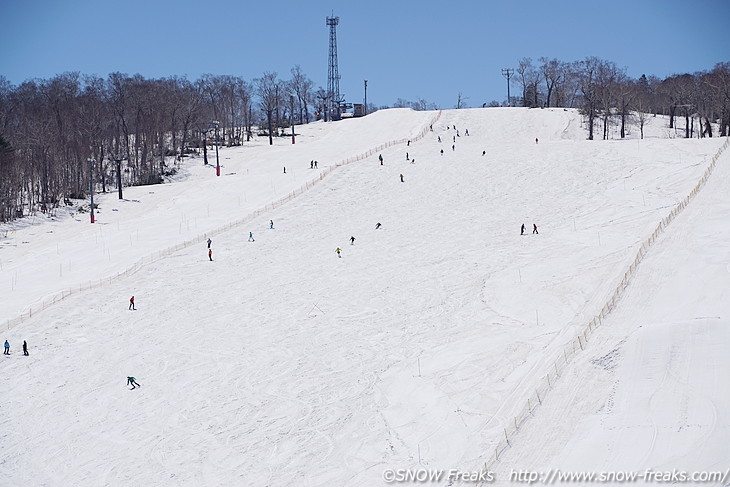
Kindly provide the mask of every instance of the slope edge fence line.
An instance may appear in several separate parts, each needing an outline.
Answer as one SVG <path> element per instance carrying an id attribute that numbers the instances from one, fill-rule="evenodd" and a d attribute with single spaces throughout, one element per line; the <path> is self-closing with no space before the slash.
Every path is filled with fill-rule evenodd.
<path id="1" fill-rule="evenodd" d="M 311 188 L 339 167 L 363 160 L 388 147 L 419 140 L 429 132 L 429 126 L 434 124 L 440 117 L 443 111 L 439 110 L 430 121 L 426 122 L 422 130 L 415 136 L 389 141 L 358 155 L 347 158 L 325 168 L 315 179 L 305 182 L 300 188 L 293 191 L 287 195 L 252 212 L 240 219 L 222 226 L 186 241 L 144 257 L 140 259 L 125 270 L 108 277 L 87 282 L 77 286 L 54 293 L 51 297 L 44 298 L 39 304 L 30 306 L 16 318 L 7 320 L 7 331 L 58 302 L 74 294 L 78 293 L 110 283 L 133 274 L 146 265 L 157 261 L 184 249 L 205 241 L 210 237 L 222 233 L 249 222 L 267 212 L 280 207 Z"/>
<path id="2" fill-rule="evenodd" d="M 574 356 L 585 349 L 589 338 L 597 328 L 601 326 L 603 320 L 614 308 L 642 260 L 656 240 L 664 230 L 701 190 L 715 169 L 717 161 L 722 154 L 730 145 L 729 137 L 718 150 L 705 170 L 702 176 L 691 191 L 673 208 L 671 212 L 658 223 L 653 233 L 644 240 L 638 249 L 633 260 L 620 278 L 620 281 L 599 312 L 588 322 L 584 324 L 580 333 L 567 344 L 547 372 L 530 392 L 527 400 L 517 415 L 511 418 L 503 428 L 503 432 L 496 444 L 488 453 L 488 457 L 481 466 L 482 472 L 489 472 L 490 468 L 500 461 L 500 457 L 510 447 L 520 429 L 542 403 Z"/>

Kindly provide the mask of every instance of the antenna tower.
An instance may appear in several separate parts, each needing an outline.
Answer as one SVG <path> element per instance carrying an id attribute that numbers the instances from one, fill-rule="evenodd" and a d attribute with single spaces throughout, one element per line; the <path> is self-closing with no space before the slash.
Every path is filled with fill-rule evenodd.
<path id="1" fill-rule="evenodd" d="M 328 84 L 327 93 L 328 97 L 326 109 L 330 114 L 330 119 L 335 120 L 339 120 L 341 115 L 340 110 L 340 104 L 342 101 L 340 98 L 339 83 L 340 77 L 338 71 L 336 28 L 339 22 L 339 17 L 326 17 L 326 23 L 329 27 L 329 42 L 328 77 Z"/>

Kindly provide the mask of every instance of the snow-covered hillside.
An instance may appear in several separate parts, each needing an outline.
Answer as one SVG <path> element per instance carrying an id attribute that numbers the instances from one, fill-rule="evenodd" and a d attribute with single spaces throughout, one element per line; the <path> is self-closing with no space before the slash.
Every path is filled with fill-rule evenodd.
<path id="1" fill-rule="evenodd" d="M 0 244 L 2 312 L 13 353 L 0 364 L 4 400 L 0 404 L 0 469 L 11 485 L 381 485 L 384 470 L 416 468 L 476 470 L 482 465 L 557 353 L 604 303 L 643 240 L 696 183 L 725 140 L 671 138 L 661 118 L 651 119 L 645 140 L 586 141 L 579 114 L 565 110 L 475 109 L 434 112 L 385 110 L 361 119 L 300 127 L 295 146 L 287 139 L 221 150 L 222 177 L 197 159 L 185 161 L 184 178 L 168 185 L 126 188 L 123 202 L 113 194 L 101 195 L 97 224 L 88 224 L 88 215 L 13 224 Z M 666 441 L 706 441 L 702 455 L 683 457 L 689 469 L 728 463 L 729 455 L 718 447 L 728 434 L 728 419 L 718 412 L 711 427 L 709 404 L 727 412 L 728 393 L 714 390 L 716 367 L 727 366 L 705 334 L 722 340 L 727 318 L 727 234 L 706 231 L 725 220 L 727 187 L 710 182 L 656 245 L 656 258 L 644 263 L 600 340 L 570 365 L 571 374 L 558 384 L 497 467 L 498 482 L 508 482 L 509 468 L 535 469 L 561 465 L 580 470 L 572 444 L 588 457 L 594 441 L 632 455 L 634 469 L 671 463 L 670 451 L 612 434 L 605 426 L 635 424 L 640 416 L 669 418 Z M 9 321 L 60 292 L 86 285 L 97 282 L 18 323 Z M 282 206 L 245 218 L 312 182 L 309 189 Z M 211 234 L 213 263 L 203 242 L 171 252 L 174 245 Z M 384 144 L 410 138 L 329 172 L 332 166 Z M 686 407 L 672 402 L 675 391 L 690 399 L 694 390 L 708 399 Z M 594 361 L 616 348 L 615 365 L 594 373 Z M 621 468 L 623 464 L 596 451 L 597 468 Z M 675 370 L 682 378 L 669 389 L 658 374 Z M 661 391 L 661 401 L 649 399 L 649 414 L 641 395 L 647 388 Z M 142 387 L 132 392 L 124 387 L 127 376 L 135 376 Z M 683 420 L 695 433 L 671 433 Z M 718 174 L 730 163 L 726 152 L 718 162 Z M 648 354 L 658 357 L 650 368 L 640 359 Z M 129 296 L 136 296 L 137 311 L 127 310 Z M 645 370 L 642 387 L 628 384 Z M 533 452 L 535 438 L 544 438 L 544 448 Z M 30 345 L 30 357 L 22 357 L 22 340 Z M 663 368 L 667 355 L 681 360 Z M 679 351 L 694 336 L 690 352 Z M 226 223 L 245 222 L 221 232 Z M 571 409 L 565 423 L 559 413 Z"/>

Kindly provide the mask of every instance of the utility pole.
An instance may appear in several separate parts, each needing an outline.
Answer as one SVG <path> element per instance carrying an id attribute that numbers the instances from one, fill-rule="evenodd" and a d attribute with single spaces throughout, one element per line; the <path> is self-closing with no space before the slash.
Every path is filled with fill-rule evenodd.
<path id="1" fill-rule="evenodd" d="M 121 163 L 122 159 L 118 158 L 115 158 L 114 160 L 116 164 L 118 195 L 119 199 L 122 200 L 123 198 L 122 186 L 121 179 Z"/>
<path id="2" fill-rule="evenodd" d="M 291 92 L 290 95 L 290 123 L 292 131 L 292 144 L 295 144 L 295 133 L 293 120 L 294 102 L 294 96 Z"/>
<path id="3" fill-rule="evenodd" d="M 510 91 L 510 78 L 513 73 L 514 73 L 514 69 L 512 68 L 503 68 L 501 71 L 503 76 L 507 79 L 507 102 L 508 106 L 511 106 Z"/>
<path id="4" fill-rule="evenodd" d="M 93 158 L 88 158 L 89 168 L 89 173 L 90 195 L 90 221 L 92 224 L 95 223 L 94 208 L 94 195 L 93 172 L 93 166 L 95 162 Z"/>
<path id="5" fill-rule="evenodd" d="M 364 109 L 363 114 L 366 115 L 367 113 L 367 86 L 368 80 L 364 80 Z"/>
<path id="6" fill-rule="evenodd" d="M 218 149 L 219 142 L 218 135 L 219 121 L 216 120 L 211 122 L 214 125 L 215 129 L 216 152 L 216 176 L 220 176 L 219 154 Z"/>

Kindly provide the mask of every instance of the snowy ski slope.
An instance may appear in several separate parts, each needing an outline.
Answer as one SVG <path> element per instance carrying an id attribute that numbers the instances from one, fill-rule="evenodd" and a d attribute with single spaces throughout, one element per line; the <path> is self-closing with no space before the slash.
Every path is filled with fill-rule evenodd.
<path id="1" fill-rule="evenodd" d="M 0 244 L 2 316 L 13 353 L 0 366 L 4 399 L 0 404 L 0 469 L 9 485 L 380 485 L 388 468 L 478 469 L 555 355 L 602 305 L 645 237 L 698 180 L 724 139 L 677 139 L 661 118 L 651 119 L 646 140 L 586 141 L 579 114 L 564 110 L 472 109 L 443 111 L 424 139 L 392 146 L 319 177 L 330 166 L 393 140 L 414 138 L 438 113 L 387 109 L 361 119 L 299 127 L 298 142 L 258 140 L 241 148 L 221 149 L 222 177 L 196 159 L 185 161 L 182 175 L 170 184 L 125 189 L 125 201 L 101 194 L 96 225 L 84 214 L 12 224 Z M 714 178 L 678 219 L 643 266 L 600 340 L 579 357 L 497 467 L 498 481 L 507 483 L 510 468 L 640 468 L 673 464 L 678 450 L 683 469 L 727 465 L 728 395 L 718 384 L 728 364 L 716 345 L 727 340 L 727 203 L 727 158 L 724 153 Z M 316 180 L 307 192 L 228 231 L 215 231 Z M 77 291 L 19 324 L 13 319 L 65 289 Z M 166 249 L 205 234 L 212 235 L 213 263 L 203 242 L 159 258 Z M 686 440 L 698 447 L 679 450 L 663 445 Z M 124 387 L 128 374 L 143 385 L 133 392 Z M 29 358 L 18 352 L 23 339 L 31 345 Z M 127 310 L 129 296 L 136 295 L 137 311 Z M 615 432 L 634 425 L 632 435 Z"/>

